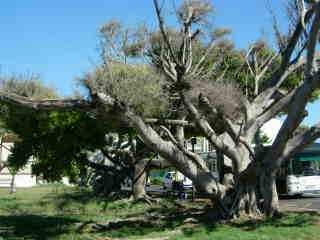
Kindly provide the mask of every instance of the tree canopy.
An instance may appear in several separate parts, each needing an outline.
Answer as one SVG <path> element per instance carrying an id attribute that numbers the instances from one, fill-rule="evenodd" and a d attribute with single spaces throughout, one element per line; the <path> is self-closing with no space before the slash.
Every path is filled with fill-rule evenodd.
<path id="1" fill-rule="evenodd" d="M 318 57 L 317 53 L 320 24 L 320 2 L 298 1 L 306 4 L 293 4 L 290 9 L 295 17 L 290 19 L 288 33 L 282 35 L 275 25 L 279 49 L 274 49 L 261 40 L 254 42 L 247 51 L 235 49 L 230 42 L 222 40 L 229 31 L 216 29 L 211 35 L 205 35 L 204 26 L 208 21 L 212 8 L 210 2 L 201 0 L 183 1 L 176 13 L 179 29 L 173 30 L 167 27 L 159 1 L 153 0 L 159 25 L 158 32 L 149 32 L 143 27 L 131 33 L 114 20 L 101 27 L 102 41 L 101 51 L 102 65 L 83 78 L 84 86 L 88 88 L 89 97 L 85 99 L 70 99 L 36 100 L 16 95 L 7 91 L 0 92 L 0 101 L 12 105 L 30 108 L 40 112 L 62 110 L 79 111 L 88 115 L 93 114 L 98 121 L 104 123 L 111 120 L 134 130 L 146 146 L 166 159 L 175 167 L 194 182 L 197 189 L 206 193 L 216 202 L 222 216 L 227 217 L 242 214 L 258 214 L 259 210 L 256 195 L 256 188 L 259 183 L 264 199 L 264 212 L 270 216 L 278 211 L 278 202 L 275 181 L 276 171 L 285 160 L 320 136 L 320 123 L 301 131 L 299 127 L 306 116 L 305 111 L 306 104 L 316 96 L 320 87 Z M 219 151 L 229 159 L 232 177 L 228 184 L 215 178 L 199 155 L 188 150 L 183 143 L 183 129 L 190 126 L 194 127 Z M 284 123 L 270 149 L 262 157 L 258 146 L 251 145 L 258 131 L 266 122 L 283 112 L 287 115 Z M 230 177 L 229 173 L 222 178 Z"/>

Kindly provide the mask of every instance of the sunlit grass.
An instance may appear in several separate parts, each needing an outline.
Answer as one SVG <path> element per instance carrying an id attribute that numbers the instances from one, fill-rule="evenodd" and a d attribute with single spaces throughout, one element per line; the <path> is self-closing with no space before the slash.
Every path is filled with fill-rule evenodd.
<path id="1" fill-rule="evenodd" d="M 19 190 L 16 194 L 9 194 L 7 189 L 0 189 L 0 240 L 34 239 L 41 240 L 46 239 L 63 240 L 118 239 L 148 239 L 161 240 L 165 239 L 180 240 L 188 239 L 259 240 L 278 240 L 295 239 L 316 240 L 320 239 L 320 215 L 315 213 L 293 214 L 286 214 L 281 218 L 277 219 L 245 220 L 239 220 L 223 224 L 215 222 L 198 213 L 204 211 L 204 203 L 183 202 L 179 204 L 173 199 L 164 199 L 150 206 L 142 203 L 134 203 L 127 198 L 115 201 L 97 198 L 89 190 L 67 187 L 60 185 L 51 185 Z M 198 223 L 185 222 L 190 218 L 196 218 Z M 96 228 L 97 224 L 103 228 Z"/>

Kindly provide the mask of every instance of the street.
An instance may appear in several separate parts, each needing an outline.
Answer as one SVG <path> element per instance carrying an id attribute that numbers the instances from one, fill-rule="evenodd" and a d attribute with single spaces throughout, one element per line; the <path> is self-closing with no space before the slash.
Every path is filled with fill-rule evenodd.
<path id="1" fill-rule="evenodd" d="M 295 211 L 316 211 L 320 212 L 320 194 L 315 195 L 307 194 L 309 195 L 304 195 L 300 197 L 290 197 L 284 196 L 280 197 L 280 207 L 282 210 Z"/>

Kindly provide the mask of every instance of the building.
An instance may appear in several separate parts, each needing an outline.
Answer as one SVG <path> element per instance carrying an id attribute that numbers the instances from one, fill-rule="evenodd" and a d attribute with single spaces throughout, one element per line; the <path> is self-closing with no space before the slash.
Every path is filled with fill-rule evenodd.
<path id="1" fill-rule="evenodd" d="M 8 168 L 4 168 L 0 173 L 0 187 L 3 188 L 3 187 L 7 188 L 11 186 L 12 182 L 13 179 L 15 187 L 19 188 L 30 187 L 35 186 L 37 183 L 36 177 L 31 175 L 31 168 L 32 158 L 29 163 L 25 167 L 14 176 L 14 179 Z M 0 162 L 6 162 L 11 152 L 10 149 L 13 147 L 14 143 L 12 136 L 8 135 L 6 135 L 0 139 Z"/>

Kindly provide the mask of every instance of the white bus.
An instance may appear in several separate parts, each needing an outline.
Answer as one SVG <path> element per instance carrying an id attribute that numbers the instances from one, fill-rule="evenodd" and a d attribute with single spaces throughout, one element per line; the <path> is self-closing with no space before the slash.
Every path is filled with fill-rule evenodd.
<path id="1" fill-rule="evenodd" d="M 279 194 L 296 195 L 300 195 L 308 193 L 320 193 L 320 143 L 315 143 L 310 146 L 306 148 L 301 152 L 297 154 L 291 159 L 283 164 L 277 175 L 277 189 Z"/>

